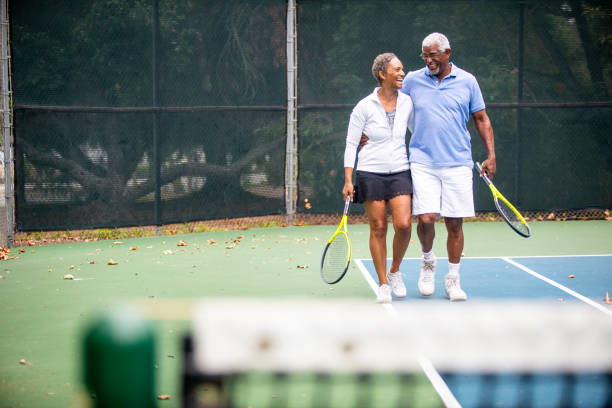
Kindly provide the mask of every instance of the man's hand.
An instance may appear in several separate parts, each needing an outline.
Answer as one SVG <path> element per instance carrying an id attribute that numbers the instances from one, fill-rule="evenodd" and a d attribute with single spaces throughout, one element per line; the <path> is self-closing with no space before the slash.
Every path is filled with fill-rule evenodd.
<path id="1" fill-rule="evenodd" d="M 486 172 L 486 173 L 489 178 L 489 179 L 493 179 L 494 175 L 496 172 L 496 160 L 494 156 L 490 157 L 482 163 L 481 167 L 482 169 L 480 174 L 482 177 L 482 174 Z"/>
<path id="2" fill-rule="evenodd" d="M 362 148 L 366 145 L 369 140 L 369 138 L 364 134 L 362 134 L 359 145 L 360 148 Z"/>

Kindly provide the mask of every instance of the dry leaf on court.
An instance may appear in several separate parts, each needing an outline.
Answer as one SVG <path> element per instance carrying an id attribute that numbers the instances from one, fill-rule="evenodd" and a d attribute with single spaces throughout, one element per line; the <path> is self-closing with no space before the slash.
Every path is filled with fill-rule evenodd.
<path id="1" fill-rule="evenodd" d="M 109 265 L 116 265 L 119 263 L 111 259 L 106 263 Z"/>
<path id="2" fill-rule="evenodd" d="M 63 276 L 63 279 L 66 280 L 74 280 L 74 276 L 71 274 L 67 274 Z"/>
<path id="3" fill-rule="evenodd" d="M 91 264 L 95 264 L 95 261 L 93 260 L 91 260 L 87 263 Z"/>
<path id="4" fill-rule="evenodd" d="M 138 250 L 138 246 L 134 247 L 130 247 L 129 249 L 132 251 L 134 251 Z"/>
<path id="5" fill-rule="evenodd" d="M 172 397 L 171 396 L 167 394 L 164 394 L 157 396 L 157 399 L 162 400 L 168 400 Z"/>
<path id="6" fill-rule="evenodd" d="M 112 243 L 115 245 L 120 245 L 124 243 L 121 241 L 116 241 Z"/>
<path id="7" fill-rule="evenodd" d="M 177 244 L 177 246 L 182 247 L 182 246 L 186 246 L 188 245 L 184 242 L 186 241 L 180 240 Z"/>
<path id="8" fill-rule="evenodd" d="M 574 274 L 571 274 L 567 277 L 571 279 L 575 278 L 575 275 Z"/>
<path id="9" fill-rule="evenodd" d="M 32 364 L 24 359 L 20 359 L 19 362 L 19 364 L 24 365 L 28 365 L 28 366 Z"/>
<path id="10" fill-rule="evenodd" d="M 300 269 L 305 269 L 309 268 L 309 265 L 305 264 L 307 265 L 297 265 L 297 268 Z"/>
<path id="11" fill-rule="evenodd" d="M 71 265 L 67 268 L 70 270 L 74 269 L 76 267 L 73 265 Z"/>
<path id="12" fill-rule="evenodd" d="M 209 239 L 207 242 L 207 244 L 208 246 L 215 245 L 217 242 L 213 239 Z"/>
<path id="13" fill-rule="evenodd" d="M 171 255 L 175 253 L 171 250 L 165 250 L 164 249 L 163 254 L 167 255 Z"/>

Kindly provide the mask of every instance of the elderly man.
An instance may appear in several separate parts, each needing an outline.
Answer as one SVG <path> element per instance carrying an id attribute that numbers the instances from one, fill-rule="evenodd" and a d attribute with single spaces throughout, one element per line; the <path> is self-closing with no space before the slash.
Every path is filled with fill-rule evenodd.
<path id="1" fill-rule="evenodd" d="M 474 216 L 471 144 L 467 124 L 471 115 L 488 155 L 481 168 L 491 177 L 495 174 L 496 166 L 493 132 L 480 88 L 474 76 L 450 62 L 451 48 L 448 39 L 441 33 L 432 33 L 423 40 L 421 56 L 427 67 L 409 73 L 404 79 L 402 91 L 411 96 L 415 109 L 415 126 L 409 145 L 409 157 L 412 173 L 414 193 L 413 200 L 413 213 L 418 216 L 417 232 L 423 251 L 418 287 L 421 294 L 427 296 L 433 294 L 435 286 L 436 258 L 432 250 L 435 233 L 434 224 L 438 216 L 444 217 L 447 233 L 447 248 L 449 267 L 444 283 L 447 298 L 453 301 L 466 300 L 468 295 L 461 289 L 459 273 L 460 260 L 464 245 L 462 225 L 463 218 Z"/>

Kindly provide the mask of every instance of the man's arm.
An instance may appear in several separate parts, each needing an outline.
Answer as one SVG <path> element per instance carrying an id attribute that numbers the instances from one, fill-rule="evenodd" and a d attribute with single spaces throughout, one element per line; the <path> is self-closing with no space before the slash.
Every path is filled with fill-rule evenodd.
<path id="1" fill-rule="evenodd" d="M 488 116 L 485 109 L 483 109 L 472 114 L 476 128 L 485 147 L 488 157 L 482 164 L 482 168 L 483 172 L 486 171 L 488 177 L 492 179 L 496 171 L 496 161 L 494 143 L 494 136 L 492 127 Z"/>

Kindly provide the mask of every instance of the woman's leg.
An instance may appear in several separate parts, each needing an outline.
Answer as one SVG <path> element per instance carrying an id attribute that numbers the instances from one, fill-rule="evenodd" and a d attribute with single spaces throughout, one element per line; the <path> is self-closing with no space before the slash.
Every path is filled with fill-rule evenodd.
<path id="1" fill-rule="evenodd" d="M 370 234 L 369 245 L 373 261 L 379 280 L 379 285 L 387 284 L 386 267 L 386 261 L 387 253 L 386 244 L 387 226 L 386 205 L 386 201 L 368 201 L 364 204 L 370 228 Z"/>
<path id="2" fill-rule="evenodd" d="M 393 219 L 393 225 L 395 231 L 393 241 L 393 258 L 390 272 L 393 273 L 399 271 L 399 268 L 409 244 L 411 236 L 411 195 L 400 195 L 389 200 L 389 206 Z"/>

